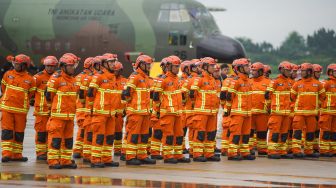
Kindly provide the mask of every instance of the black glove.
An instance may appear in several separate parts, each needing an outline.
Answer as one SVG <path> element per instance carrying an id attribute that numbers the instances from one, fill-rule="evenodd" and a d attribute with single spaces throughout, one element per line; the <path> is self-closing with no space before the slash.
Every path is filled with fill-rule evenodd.
<path id="1" fill-rule="evenodd" d="M 271 92 L 267 91 L 265 93 L 265 98 L 266 100 L 270 100 L 270 93 Z"/>
<path id="2" fill-rule="evenodd" d="M 31 100 L 30 98 L 30 106 L 34 106 L 35 100 L 33 97 Z"/>
<path id="3" fill-rule="evenodd" d="M 226 98 L 227 101 L 231 101 L 232 99 L 232 95 L 229 91 L 229 93 L 227 93 Z"/>
<path id="4" fill-rule="evenodd" d="M 229 112 L 224 112 L 224 117 L 228 117 L 229 116 Z"/>
<path id="5" fill-rule="evenodd" d="M 190 98 L 194 98 L 195 96 L 195 91 L 193 90 L 191 90 L 189 96 L 190 94 Z"/>
<path id="6" fill-rule="evenodd" d="M 157 112 L 156 115 L 159 120 L 160 118 L 160 112 Z"/>
<path id="7" fill-rule="evenodd" d="M 220 94 L 220 100 L 226 100 L 226 92 L 225 91 L 221 91 Z"/>

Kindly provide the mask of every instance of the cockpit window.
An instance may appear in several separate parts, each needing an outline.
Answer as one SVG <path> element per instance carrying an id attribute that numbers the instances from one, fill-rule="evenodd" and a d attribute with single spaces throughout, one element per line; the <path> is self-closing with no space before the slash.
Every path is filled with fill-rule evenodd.
<path id="1" fill-rule="evenodd" d="M 158 19 L 159 22 L 189 22 L 190 20 L 190 16 L 187 9 L 186 9 L 184 4 L 172 3 L 165 3 L 161 5 L 159 14 Z"/>
<path id="2" fill-rule="evenodd" d="M 193 31 L 194 37 L 199 38 L 213 34 L 217 34 L 220 33 L 219 29 L 212 16 L 208 10 L 204 7 L 194 7 L 189 9 L 189 13 L 191 18 L 193 27 Z"/>

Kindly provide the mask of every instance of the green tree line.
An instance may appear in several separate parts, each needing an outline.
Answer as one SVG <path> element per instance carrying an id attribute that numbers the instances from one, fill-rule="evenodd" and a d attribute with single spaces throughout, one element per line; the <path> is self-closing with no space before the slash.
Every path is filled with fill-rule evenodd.
<path id="1" fill-rule="evenodd" d="M 332 63 L 336 63 L 336 34 L 334 30 L 329 29 L 321 28 L 305 38 L 296 31 L 291 32 L 288 36 L 282 43 L 279 47 L 275 48 L 271 43 L 267 42 L 255 43 L 250 38 L 241 37 L 235 38 L 242 43 L 245 48 L 248 57 L 254 62 L 259 61 L 263 63 L 271 65 L 273 69 L 273 73 L 278 72 L 274 70 L 276 70 L 279 63 L 284 60 L 288 60 L 294 63 L 299 64 L 305 61 L 322 65 L 325 69 L 328 64 Z"/>

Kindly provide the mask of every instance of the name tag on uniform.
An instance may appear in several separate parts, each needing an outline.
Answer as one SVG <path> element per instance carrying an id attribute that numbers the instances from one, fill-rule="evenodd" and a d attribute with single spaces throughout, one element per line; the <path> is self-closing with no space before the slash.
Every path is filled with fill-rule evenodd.
<path id="1" fill-rule="evenodd" d="M 167 82 L 167 86 L 173 86 L 173 82 L 169 82 L 168 84 Z"/>
<path id="2" fill-rule="evenodd" d="M 240 87 L 245 87 L 247 85 L 245 84 L 240 84 Z"/>
<path id="3" fill-rule="evenodd" d="M 14 76 L 10 75 L 7 77 L 10 79 L 14 79 Z"/>
<path id="4" fill-rule="evenodd" d="M 336 85 L 330 85 L 331 88 L 336 88 Z"/>
<path id="5" fill-rule="evenodd" d="M 67 85 L 66 82 L 62 82 L 58 85 L 62 86 L 66 86 Z"/>
<path id="6" fill-rule="evenodd" d="M 209 85 L 209 82 L 204 82 L 204 85 Z"/>
<path id="7" fill-rule="evenodd" d="M 276 85 L 280 86 L 284 86 L 283 85 L 282 83 L 280 83 Z"/>
<path id="8" fill-rule="evenodd" d="M 318 84 L 314 84 L 311 86 L 315 87 L 318 87 Z"/>
<path id="9" fill-rule="evenodd" d="M 144 82 L 146 81 L 144 80 L 139 80 L 139 82 L 143 83 Z"/>
<path id="10" fill-rule="evenodd" d="M 28 80 L 24 80 L 25 83 L 30 84 L 32 83 Z"/>
<path id="11" fill-rule="evenodd" d="M 303 88 L 305 86 L 301 85 L 298 85 L 298 88 Z"/>
<path id="12" fill-rule="evenodd" d="M 108 80 L 105 79 L 101 81 L 104 83 L 108 83 Z"/>

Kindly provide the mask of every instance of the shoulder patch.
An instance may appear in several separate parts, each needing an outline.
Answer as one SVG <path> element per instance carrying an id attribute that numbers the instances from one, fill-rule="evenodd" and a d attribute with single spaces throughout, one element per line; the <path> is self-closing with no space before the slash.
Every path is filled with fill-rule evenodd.
<path id="1" fill-rule="evenodd" d="M 160 77 L 164 79 L 168 77 L 167 76 L 163 74 L 163 75 Z"/>
<path id="2" fill-rule="evenodd" d="M 38 75 L 43 75 L 44 73 L 45 72 L 41 71 L 36 74 Z"/>
<path id="3" fill-rule="evenodd" d="M 241 77 L 237 76 L 232 79 L 237 80 Z"/>
<path id="4" fill-rule="evenodd" d="M 138 72 L 134 72 L 130 75 L 135 75 L 140 74 Z"/>

